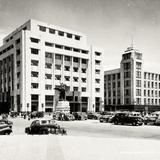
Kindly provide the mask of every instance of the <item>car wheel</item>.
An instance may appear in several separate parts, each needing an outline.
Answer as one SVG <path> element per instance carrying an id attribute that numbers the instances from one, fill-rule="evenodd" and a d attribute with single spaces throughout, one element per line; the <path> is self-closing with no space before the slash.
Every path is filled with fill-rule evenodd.
<path id="1" fill-rule="evenodd" d="M 4 135 L 10 135 L 10 132 L 5 132 Z"/>
<path id="2" fill-rule="evenodd" d="M 132 122 L 132 125 L 135 126 L 137 125 L 137 122 Z"/>
<path id="3" fill-rule="evenodd" d="M 115 125 L 118 125 L 118 121 L 116 119 L 114 122 Z"/>

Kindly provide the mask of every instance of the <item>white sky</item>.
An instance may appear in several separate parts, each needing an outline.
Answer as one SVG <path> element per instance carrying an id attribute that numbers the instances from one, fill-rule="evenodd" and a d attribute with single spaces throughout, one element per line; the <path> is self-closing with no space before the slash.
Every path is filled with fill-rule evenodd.
<path id="1" fill-rule="evenodd" d="M 101 47 L 104 51 L 104 70 L 114 69 L 119 67 L 120 65 L 121 56 L 124 51 L 131 43 L 131 37 L 133 34 L 134 43 L 134 47 L 139 50 L 143 53 L 144 67 L 147 71 L 155 72 L 160 73 L 160 56 L 159 52 L 160 48 L 160 0 L 0 0 L 0 42 L 4 36 L 12 31 L 31 18 L 43 21 L 45 22 L 81 32 L 87 35 L 89 43 Z"/>

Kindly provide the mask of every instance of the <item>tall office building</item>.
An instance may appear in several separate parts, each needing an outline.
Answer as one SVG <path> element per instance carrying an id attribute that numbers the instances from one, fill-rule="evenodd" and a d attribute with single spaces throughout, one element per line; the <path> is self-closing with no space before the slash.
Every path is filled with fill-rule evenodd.
<path id="1" fill-rule="evenodd" d="M 104 75 L 102 67 L 102 50 L 88 45 L 86 36 L 80 33 L 31 19 L 3 39 L 3 44 L 0 48 L 0 103 L 7 103 L 7 105 L 11 111 L 42 111 L 49 112 L 54 111 L 58 100 L 58 91 L 54 90 L 62 83 L 68 85 L 68 90 L 66 94 L 66 99 L 70 102 L 71 111 L 100 111 L 102 107 L 104 91 L 103 82 Z"/>
<path id="2" fill-rule="evenodd" d="M 114 70 L 106 71 L 104 73 L 104 102 L 106 110 L 118 110 L 120 109 L 142 111 L 153 111 L 160 110 L 160 74 L 156 73 L 152 73 L 144 71 L 143 66 L 143 64 L 142 53 L 132 47 L 129 47 L 122 56 L 121 65 L 120 63 L 120 68 Z"/>

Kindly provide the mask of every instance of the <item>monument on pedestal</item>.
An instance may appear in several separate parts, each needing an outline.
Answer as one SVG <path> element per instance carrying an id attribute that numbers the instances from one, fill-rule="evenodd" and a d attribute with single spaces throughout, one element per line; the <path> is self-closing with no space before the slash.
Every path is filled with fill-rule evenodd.
<path id="1" fill-rule="evenodd" d="M 58 112 L 66 113 L 70 113 L 70 108 L 69 103 L 70 102 L 66 101 L 66 92 L 68 87 L 64 84 L 62 82 L 59 87 L 58 87 L 54 89 L 59 91 L 59 100 L 56 106 L 55 111 Z"/>

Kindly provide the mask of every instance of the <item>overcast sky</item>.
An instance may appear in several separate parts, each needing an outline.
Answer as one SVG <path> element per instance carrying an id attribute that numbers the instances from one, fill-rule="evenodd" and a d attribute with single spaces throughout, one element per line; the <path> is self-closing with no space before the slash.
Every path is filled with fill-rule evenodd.
<path id="1" fill-rule="evenodd" d="M 160 4 L 160 0 L 0 0 L 0 41 L 6 35 L 25 22 L 31 18 L 43 21 L 52 24 L 60 26 L 81 32 L 87 35 L 89 44 L 101 47 L 104 51 L 104 70 L 114 69 L 120 67 L 121 56 L 126 48 L 131 45 L 131 37 L 133 36 L 134 43 L 134 47 L 139 50 L 143 53 L 144 67 L 146 71 L 148 71 L 160 73 Z"/>

